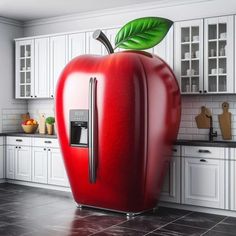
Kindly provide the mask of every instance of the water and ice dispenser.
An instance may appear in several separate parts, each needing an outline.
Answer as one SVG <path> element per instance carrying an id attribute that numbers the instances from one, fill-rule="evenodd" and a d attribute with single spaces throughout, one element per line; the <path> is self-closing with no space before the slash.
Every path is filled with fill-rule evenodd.
<path id="1" fill-rule="evenodd" d="M 70 110 L 70 142 L 71 146 L 88 147 L 88 110 L 83 109 L 79 109 L 77 110 Z"/>

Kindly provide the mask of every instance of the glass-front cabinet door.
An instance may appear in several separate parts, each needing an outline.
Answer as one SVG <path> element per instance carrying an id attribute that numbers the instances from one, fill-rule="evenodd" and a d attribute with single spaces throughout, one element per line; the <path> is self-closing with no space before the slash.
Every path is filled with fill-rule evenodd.
<path id="1" fill-rule="evenodd" d="M 175 23 L 175 35 L 174 39 L 175 43 L 175 49 L 174 70 L 176 75 L 179 82 L 180 88 L 182 94 L 198 94 L 203 92 L 203 20 L 194 20 L 190 21 L 186 21 L 180 22 Z"/>
<path id="2" fill-rule="evenodd" d="M 228 16 L 224 17 L 210 18 L 205 19 L 205 46 L 204 79 L 204 87 L 205 93 L 234 93 L 233 71 L 233 61 L 234 51 L 233 34 L 234 30 L 233 25 L 233 16 Z"/>
<path id="3" fill-rule="evenodd" d="M 33 74 L 34 76 L 34 59 L 33 61 L 34 55 L 34 41 L 32 40 L 24 40 L 22 41 L 16 41 L 16 73 L 16 98 L 32 98 L 34 93 Z"/>

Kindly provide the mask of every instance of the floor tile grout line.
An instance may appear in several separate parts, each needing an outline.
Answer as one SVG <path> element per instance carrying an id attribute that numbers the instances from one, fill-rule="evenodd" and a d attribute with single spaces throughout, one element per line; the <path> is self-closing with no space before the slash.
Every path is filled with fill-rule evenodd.
<path id="1" fill-rule="evenodd" d="M 223 222 L 223 221 L 229 217 L 225 216 L 224 219 L 223 219 L 213 226 L 208 230 L 202 234 L 201 235 L 201 236 L 206 234 L 207 233 L 219 224 Z"/>
<path id="2" fill-rule="evenodd" d="M 115 226 L 120 226 L 118 225 L 126 222 L 129 221 L 127 219 L 123 221 L 113 225 L 101 230 L 91 234 L 88 235 L 90 236 L 91 235 L 95 235 L 96 234 L 104 231 Z M 137 231 L 137 230 L 136 229 L 136 231 Z"/>
<path id="3" fill-rule="evenodd" d="M 153 233 L 153 232 L 166 226 L 169 224 L 173 223 L 178 220 L 190 215 L 190 214 L 194 212 L 190 212 L 186 214 L 181 217 L 180 217 L 176 219 L 161 226 L 147 233 Z M 145 235 L 147 235 L 146 233 Z"/>

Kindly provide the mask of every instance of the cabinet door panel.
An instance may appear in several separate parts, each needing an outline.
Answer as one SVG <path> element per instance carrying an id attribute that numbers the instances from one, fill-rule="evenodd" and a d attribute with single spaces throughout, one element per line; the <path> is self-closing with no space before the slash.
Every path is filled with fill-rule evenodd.
<path id="1" fill-rule="evenodd" d="M 60 149 L 56 149 L 52 148 L 54 149 L 49 149 L 48 154 L 48 183 L 50 184 L 62 186 L 68 186 L 68 183 L 65 169 L 64 164 L 61 153 L 60 154 Z"/>
<path id="2" fill-rule="evenodd" d="M 49 96 L 49 38 L 38 38 L 40 39 L 35 39 L 35 96 L 38 98 L 48 98 Z"/>
<path id="3" fill-rule="evenodd" d="M 68 51 L 67 44 L 67 37 L 66 35 L 62 35 L 60 36 L 50 37 L 50 97 L 54 97 L 54 94 L 58 79 L 68 60 L 67 59 L 67 49 Z"/>
<path id="4" fill-rule="evenodd" d="M 203 80 L 204 82 L 203 73 L 203 43 L 204 45 L 203 36 L 203 20 L 193 20 L 191 21 L 187 21 L 179 22 L 175 23 L 174 36 L 175 42 L 174 53 L 175 57 L 174 60 L 174 70 L 176 75 L 179 82 L 180 88 L 182 94 L 196 94 L 203 93 Z"/>
<path id="5" fill-rule="evenodd" d="M 166 175 L 161 194 L 160 200 L 162 201 L 171 202 L 180 203 L 180 157 L 173 157 L 170 163 L 169 168 Z"/>
<path id="6" fill-rule="evenodd" d="M 69 60 L 70 60 L 78 56 L 82 55 L 86 53 L 86 48 L 85 41 L 86 41 L 85 37 L 85 33 L 78 33 L 74 34 L 70 34 L 68 37 L 69 43 L 68 53 L 69 51 Z"/>
<path id="7" fill-rule="evenodd" d="M 17 150 L 15 160 L 16 158 L 15 165 L 15 178 L 18 180 L 30 181 L 32 180 L 31 175 L 31 148 L 29 147 L 25 147 L 21 146 L 23 147 L 18 147 Z"/>
<path id="8" fill-rule="evenodd" d="M 33 154 L 32 157 L 32 180 L 33 182 L 42 183 L 47 183 L 47 167 L 48 169 L 47 162 L 47 149 L 42 147 L 33 147 L 32 154 Z"/>
<path id="9" fill-rule="evenodd" d="M 93 32 L 86 32 L 86 52 L 87 54 L 98 55 L 102 55 L 106 54 L 106 50 L 102 43 L 94 39 L 93 38 Z"/>
<path id="10" fill-rule="evenodd" d="M 234 24 L 233 20 L 234 20 L 233 16 L 226 16 L 222 17 L 218 17 L 205 19 L 205 41 L 204 46 L 205 58 L 204 62 L 205 72 L 204 89 L 209 93 L 231 93 L 235 92 L 234 89 L 234 54 L 234 30 L 233 26 Z"/>
<path id="11" fill-rule="evenodd" d="M 183 183 L 182 181 L 183 188 L 183 192 L 182 196 L 183 203 L 188 204 L 202 206 L 220 208 L 224 208 L 224 160 L 216 160 L 193 158 L 184 158 L 182 163 L 184 168 L 183 175 Z"/>
<path id="12" fill-rule="evenodd" d="M 160 57 L 167 62 L 167 63 L 173 70 L 173 51 L 174 51 L 173 47 L 174 39 L 173 32 L 173 28 L 172 26 L 168 33 L 163 40 L 162 40 L 160 44 L 156 45 L 153 49 L 153 53 Z"/>
<path id="13" fill-rule="evenodd" d="M 6 178 L 10 179 L 14 179 L 15 177 L 14 171 L 15 167 L 15 146 L 7 146 L 6 149 Z"/>
<path id="14" fill-rule="evenodd" d="M 16 41 L 15 49 L 16 51 L 15 58 L 16 56 L 15 67 L 15 77 L 16 81 L 15 82 L 16 86 L 15 91 L 15 97 L 18 98 L 30 98 L 34 97 L 34 40 L 22 40 L 20 41 Z"/>
<path id="15" fill-rule="evenodd" d="M 4 160 L 4 146 L 0 146 L 0 179 L 4 178 L 4 170 L 5 168 L 4 163 L 5 165 Z"/>

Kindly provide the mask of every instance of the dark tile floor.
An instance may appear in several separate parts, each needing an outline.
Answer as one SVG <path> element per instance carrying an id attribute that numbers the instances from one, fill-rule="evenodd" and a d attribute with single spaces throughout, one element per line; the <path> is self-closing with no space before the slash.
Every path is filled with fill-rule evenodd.
<path id="1" fill-rule="evenodd" d="M 190 235 L 195 236 L 199 235 L 212 236 L 225 236 L 236 235 L 236 218 L 173 209 L 161 207 L 154 212 L 147 213 L 128 220 L 125 215 L 89 209 L 78 209 L 72 199 L 69 193 L 48 190 L 8 184 L 0 184 L 0 236 L 70 236 L 77 235 L 81 236 L 88 235 L 106 236 L 111 235 L 140 236 L 138 235 L 161 236 L 171 236 Z"/>

